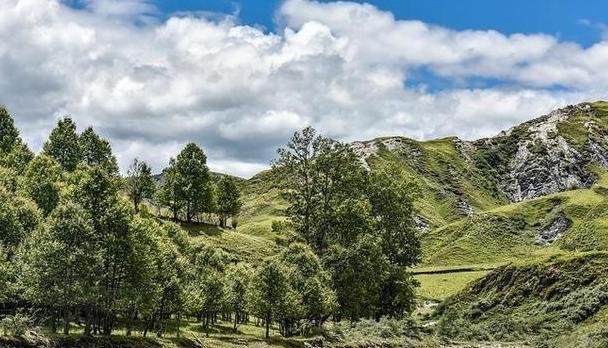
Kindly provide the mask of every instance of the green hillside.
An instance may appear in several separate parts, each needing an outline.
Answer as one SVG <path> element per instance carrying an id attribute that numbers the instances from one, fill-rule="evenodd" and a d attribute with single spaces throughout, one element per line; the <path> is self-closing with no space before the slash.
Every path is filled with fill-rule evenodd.
<path id="1" fill-rule="evenodd" d="M 608 300 L 608 286 L 606 281 L 608 274 L 608 255 L 604 252 L 593 252 L 589 253 L 573 253 L 567 256 L 551 257 L 533 262 L 520 262 L 501 267 L 475 282 L 440 305 L 435 314 L 439 334 L 452 339 L 466 340 L 509 341 L 527 341 L 535 346 L 554 347 L 604 347 L 608 342 L 604 329 L 600 323 L 605 323 Z"/>

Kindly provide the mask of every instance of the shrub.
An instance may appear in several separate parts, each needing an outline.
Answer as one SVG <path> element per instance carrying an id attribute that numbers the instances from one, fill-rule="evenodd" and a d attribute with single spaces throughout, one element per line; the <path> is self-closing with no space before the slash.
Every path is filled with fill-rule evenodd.
<path id="1" fill-rule="evenodd" d="M 29 330 L 31 320 L 29 316 L 20 312 L 18 312 L 13 315 L 9 315 L 3 318 L 0 322 L 0 327 L 4 335 L 18 336 L 22 336 Z"/>

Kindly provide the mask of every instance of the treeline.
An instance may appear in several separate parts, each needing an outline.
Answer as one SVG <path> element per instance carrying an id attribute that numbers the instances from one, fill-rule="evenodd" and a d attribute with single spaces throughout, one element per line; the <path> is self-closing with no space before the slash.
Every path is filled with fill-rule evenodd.
<path id="1" fill-rule="evenodd" d="M 349 146 L 318 135 L 310 127 L 295 134 L 273 164 L 273 170 L 280 179 L 289 204 L 287 224 L 275 224 L 276 232 L 284 235 L 286 243 L 281 252 L 255 265 L 236 263 L 224 252 L 202 243 L 195 243 L 179 225 L 161 218 L 163 209 L 176 221 L 209 221 L 213 215 L 222 227 L 239 212 L 241 201 L 234 180 L 226 176 L 212 180 L 203 150 L 195 144 L 188 144 L 164 171 L 158 189 L 147 163 L 133 160 L 126 177 L 121 179 L 110 145 L 90 128 L 78 135 L 73 121 L 64 117 L 51 133 L 40 154 L 34 155 L 21 140 L 8 112 L 0 107 L 0 310 L 6 315 L 25 312 L 31 314 L 38 323 L 69 334 L 73 323 L 80 324 L 85 334 L 110 334 L 119 328 L 130 335 L 135 331 L 162 336 L 169 321 L 198 320 L 206 331 L 219 319 L 232 321 L 235 331 L 239 324 L 253 320 L 265 327 L 267 336 L 274 321 L 283 335 L 306 334 L 320 329 L 327 320 L 357 320 L 361 318 L 402 317 L 413 310 L 415 282 L 407 268 L 419 261 L 420 249 L 412 221 L 414 189 L 396 168 L 387 167 L 367 171 Z M 161 207 L 156 217 L 147 210 L 147 204 Z"/>

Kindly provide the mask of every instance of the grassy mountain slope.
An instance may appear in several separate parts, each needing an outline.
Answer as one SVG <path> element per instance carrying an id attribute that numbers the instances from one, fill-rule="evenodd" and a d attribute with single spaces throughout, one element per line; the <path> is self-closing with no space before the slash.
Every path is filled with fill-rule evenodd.
<path id="1" fill-rule="evenodd" d="M 425 253 L 424 263 L 428 265 L 456 265 L 498 263 L 545 254 L 560 253 L 572 250 L 608 250 L 608 185 L 608 174 L 602 172 L 597 183 L 591 189 L 578 189 L 545 196 L 532 200 L 501 206 L 428 232 L 422 236 Z M 539 238 L 540 231 L 548 230 L 558 219 L 565 219 L 569 225 L 565 229 L 562 236 L 552 244 L 543 243 Z"/>
<path id="2" fill-rule="evenodd" d="M 424 261 L 417 270 L 422 286 L 420 292 L 425 298 L 442 299 L 466 287 L 467 283 L 485 275 L 491 269 L 515 260 L 532 260 L 555 254 L 565 254 L 575 250 L 608 250 L 608 185 L 608 179 L 604 168 L 608 167 L 608 102 L 595 102 L 569 106 L 521 124 L 494 137 L 470 142 L 451 137 L 427 141 L 418 141 L 402 137 L 385 137 L 351 144 L 370 169 L 387 162 L 396 163 L 404 170 L 408 179 L 417 183 L 420 193 L 416 206 L 418 213 L 418 225 L 423 243 Z M 243 234 L 275 241 L 280 237 L 272 231 L 272 221 L 283 221 L 286 204 L 277 187 L 277 179 L 269 170 L 239 183 L 243 194 L 244 207 L 240 217 L 238 231 Z M 550 234 L 549 240 L 542 239 L 544 234 Z"/>
<path id="3" fill-rule="evenodd" d="M 541 261 L 516 263 L 501 267 L 484 277 L 474 282 L 464 290 L 444 302 L 436 311 L 439 333 L 448 337 L 458 339 L 515 341 L 528 340 L 536 345 L 564 347 L 564 341 L 570 341 L 569 346 L 577 346 L 591 334 L 600 334 L 595 338 L 602 340 L 598 346 L 607 346 L 608 338 L 598 322 L 605 322 L 608 299 L 608 254 L 604 252 L 591 252 L 549 257 Z"/>
<path id="4" fill-rule="evenodd" d="M 473 149 L 468 144 L 456 138 L 446 138 L 421 142 L 402 137 L 374 139 L 370 141 L 355 143 L 355 148 L 367 161 L 372 170 L 376 166 L 386 162 L 397 163 L 405 171 L 407 178 L 418 185 L 421 195 L 415 204 L 421 217 L 431 228 L 443 225 L 478 211 L 492 208 L 508 202 L 506 196 L 497 190 L 495 185 L 477 168 L 471 158 Z"/>

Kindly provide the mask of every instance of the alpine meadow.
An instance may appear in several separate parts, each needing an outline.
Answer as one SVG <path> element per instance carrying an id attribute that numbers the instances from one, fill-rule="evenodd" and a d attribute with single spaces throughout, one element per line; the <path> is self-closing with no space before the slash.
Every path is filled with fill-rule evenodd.
<path id="1" fill-rule="evenodd" d="M 608 38 L 606 1 L 542 0 L 485 1 L 281 0 L 0 0 L 0 348 L 373 348 L 608 348 Z"/>

